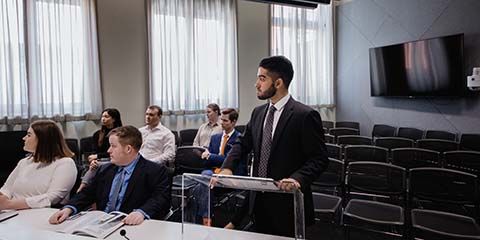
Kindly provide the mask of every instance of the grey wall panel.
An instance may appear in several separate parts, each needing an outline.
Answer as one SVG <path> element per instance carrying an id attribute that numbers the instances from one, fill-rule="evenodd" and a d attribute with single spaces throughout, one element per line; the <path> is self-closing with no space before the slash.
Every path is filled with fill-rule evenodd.
<path id="1" fill-rule="evenodd" d="M 337 102 L 336 119 L 360 121 L 361 127 L 361 133 L 369 136 L 375 123 L 415 127 L 422 129 L 440 129 L 456 132 L 480 132 L 480 95 L 466 98 L 441 98 L 419 99 L 393 98 L 370 97 L 369 63 L 368 48 L 458 33 L 465 33 L 465 72 L 471 74 L 473 66 L 480 66 L 480 24 L 477 24 L 480 10 L 480 1 L 474 0 L 353 0 L 341 2 L 337 9 Z"/>

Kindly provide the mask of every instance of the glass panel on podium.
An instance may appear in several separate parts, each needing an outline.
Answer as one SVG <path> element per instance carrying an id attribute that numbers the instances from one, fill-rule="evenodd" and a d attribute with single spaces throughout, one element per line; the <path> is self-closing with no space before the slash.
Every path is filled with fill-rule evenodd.
<path id="1" fill-rule="evenodd" d="M 200 239 L 207 240 L 220 239 L 221 237 L 215 234 L 221 234 L 220 230 L 216 232 L 215 227 L 222 228 L 234 218 L 236 214 L 242 214 L 237 211 L 241 211 L 246 217 L 249 208 L 252 207 L 244 204 L 248 197 L 248 192 L 267 192 L 293 195 L 293 206 L 285 210 L 293 210 L 295 235 L 295 239 L 305 239 L 304 208 L 303 194 L 300 190 L 296 190 L 289 192 L 280 190 L 273 179 L 253 177 L 222 175 L 205 175 L 184 173 L 182 176 L 182 186 L 195 184 L 193 195 L 189 198 L 184 197 L 185 192 L 182 191 L 182 200 L 191 199 L 187 202 L 182 202 L 182 235 L 184 239 Z M 211 188 L 211 182 L 215 182 L 214 188 Z M 211 226 L 213 227 L 204 227 L 200 225 Z"/>

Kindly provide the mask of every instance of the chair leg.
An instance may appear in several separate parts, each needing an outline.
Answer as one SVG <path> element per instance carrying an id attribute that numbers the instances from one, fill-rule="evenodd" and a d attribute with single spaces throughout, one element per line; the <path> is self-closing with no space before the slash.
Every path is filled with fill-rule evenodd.
<path id="1" fill-rule="evenodd" d="M 344 225 L 344 239 L 346 240 L 350 240 L 350 227 L 348 225 Z"/>

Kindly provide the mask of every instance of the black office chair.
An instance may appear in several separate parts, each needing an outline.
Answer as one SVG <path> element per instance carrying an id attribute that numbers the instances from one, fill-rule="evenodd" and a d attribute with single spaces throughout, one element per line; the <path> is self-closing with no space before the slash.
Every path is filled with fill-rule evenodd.
<path id="1" fill-rule="evenodd" d="M 375 124 L 373 127 L 372 133 L 372 137 L 374 138 L 381 137 L 394 137 L 396 132 L 396 127 L 388 125 L 382 124 Z"/>
<path id="2" fill-rule="evenodd" d="M 206 166 L 205 164 L 205 160 L 201 158 L 201 154 L 206 150 L 201 147 L 186 146 L 182 146 L 177 148 L 175 159 L 174 164 L 175 162 L 175 175 L 180 175 L 184 173 L 195 173 L 199 174 L 204 170 Z"/>
<path id="3" fill-rule="evenodd" d="M 332 135 L 328 134 L 324 134 L 324 137 L 325 143 L 335 144 L 335 137 Z"/>
<path id="4" fill-rule="evenodd" d="M 385 148 L 389 150 L 391 150 L 397 148 L 410 148 L 414 147 L 414 141 L 410 139 L 406 138 L 396 137 L 380 137 L 375 139 L 375 146 L 377 146 Z"/>
<path id="5" fill-rule="evenodd" d="M 409 199 L 412 209 L 411 213 L 412 237 L 423 239 L 480 239 L 480 226 L 476 223 L 475 218 L 478 217 L 478 208 L 479 204 L 478 195 L 478 178 L 474 175 L 449 169 L 433 168 L 416 168 L 410 170 L 409 183 Z"/>
<path id="6" fill-rule="evenodd" d="M 77 165 L 83 165 L 81 161 L 80 151 L 77 139 L 70 138 L 66 138 L 65 141 L 68 147 L 75 155 L 73 158 Z"/>
<path id="7" fill-rule="evenodd" d="M 480 176 L 480 152 L 474 151 L 451 151 L 447 152 L 444 152 L 444 159 L 445 167 L 451 169 L 457 170 L 470 173 L 476 175 L 477 177 Z"/>
<path id="8" fill-rule="evenodd" d="M 0 169 L 0 183 L 3 187 L 3 184 L 7 179 L 10 174 L 17 165 L 19 160 L 25 157 L 27 154 L 23 149 L 24 145 L 24 141 L 21 139 L 28 133 L 25 131 L 7 131 L 5 132 L 0 132 L 0 151 L 2 154 L 2 166 Z"/>
<path id="9" fill-rule="evenodd" d="M 344 121 L 339 121 L 335 122 L 335 128 L 350 128 L 360 130 L 359 123 L 360 122 Z"/>
<path id="10" fill-rule="evenodd" d="M 452 141 L 456 141 L 457 135 L 457 134 L 446 131 L 438 130 L 427 130 L 425 133 L 425 139 L 439 139 Z"/>
<path id="11" fill-rule="evenodd" d="M 347 164 L 351 162 L 362 161 L 381 162 L 386 163 L 387 161 L 388 151 L 387 149 L 375 146 L 363 145 L 357 145 L 353 146 L 346 146 L 345 149 L 345 157 L 344 161 L 346 165 Z"/>
<path id="12" fill-rule="evenodd" d="M 327 222 L 333 224 L 340 222 L 341 214 L 341 206 L 342 198 L 338 196 L 328 194 L 313 192 L 312 195 L 313 199 L 314 211 L 315 221 L 320 222 Z M 335 225 L 333 225 L 331 229 L 331 236 L 336 234 L 335 228 L 334 230 Z"/>
<path id="13" fill-rule="evenodd" d="M 334 122 L 332 121 L 322 121 L 322 125 L 326 130 L 327 128 L 327 131 L 332 128 L 334 128 Z"/>
<path id="14" fill-rule="evenodd" d="M 329 164 L 326 170 L 315 179 L 312 183 L 312 190 L 315 192 L 321 192 L 338 195 L 342 196 L 343 192 L 344 178 L 344 165 L 343 161 L 337 160 L 339 159 L 329 158 Z"/>
<path id="15" fill-rule="evenodd" d="M 93 137 L 86 137 L 80 139 L 80 162 L 83 164 L 81 165 L 87 164 L 88 155 L 96 153 L 94 151 L 94 144 Z"/>
<path id="16" fill-rule="evenodd" d="M 424 131 L 416 128 L 404 127 L 399 127 L 397 133 L 397 137 L 401 137 L 411 139 L 415 141 L 419 139 L 422 139 L 424 134 Z"/>
<path id="17" fill-rule="evenodd" d="M 337 143 L 337 140 L 338 136 L 349 135 L 359 135 L 359 130 L 351 128 L 332 128 L 330 129 L 329 130 L 329 134 L 333 136 L 334 138 L 334 143 Z"/>
<path id="18" fill-rule="evenodd" d="M 480 151 L 480 134 L 462 134 L 460 140 L 460 149 L 463 150 L 476 151 Z"/>
<path id="19" fill-rule="evenodd" d="M 172 130 L 170 131 L 173 133 L 175 140 L 175 144 L 177 147 L 180 146 L 180 139 L 178 131 Z"/>
<path id="20" fill-rule="evenodd" d="M 337 159 L 342 160 L 341 147 L 339 145 L 328 143 L 324 144 L 326 145 L 328 156 L 329 158 L 333 158 Z"/>
<path id="21" fill-rule="evenodd" d="M 408 170 L 413 168 L 424 167 L 436 167 L 440 166 L 440 153 L 435 151 L 425 149 L 413 148 L 398 148 L 392 150 L 392 164 L 403 167 Z"/>
<path id="22" fill-rule="evenodd" d="M 458 150 L 458 143 L 453 141 L 436 139 L 421 139 L 416 142 L 417 148 L 419 148 L 426 149 L 436 151 L 442 153 L 448 151 L 453 151 Z"/>
<path id="23" fill-rule="evenodd" d="M 345 235 L 348 240 L 351 226 L 353 227 L 384 234 L 399 236 L 405 236 L 405 218 L 404 207 L 406 204 L 406 169 L 386 163 L 372 162 L 350 162 L 347 167 L 346 194 L 345 198 L 348 202 L 344 210 L 343 215 Z"/>
<path id="24" fill-rule="evenodd" d="M 196 135 L 198 131 L 198 129 L 184 129 L 179 131 L 180 145 L 181 146 L 192 146 Z"/>
<path id="25" fill-rule="evenodd" d="M 346 146 L 349 145 L 372 145 L 372 140 L 370 137 L 354 135 L 341 135 L 343 136 L 338 136 L 337 140 L 337 144 L 340 145 Z"/>

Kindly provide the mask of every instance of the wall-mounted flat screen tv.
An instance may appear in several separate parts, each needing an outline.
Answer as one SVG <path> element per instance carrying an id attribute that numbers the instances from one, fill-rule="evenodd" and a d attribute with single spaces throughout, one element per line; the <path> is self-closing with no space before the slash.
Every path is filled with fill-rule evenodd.
<path id="1" fill-rule="evenodd" d="M 436 96 L 463 96 L 467 94 L 466 78 L 464 72 L 463 34 L 454 35 L 434 38 L 381 47 L 369 48 L 371 96 L 419 97 L 423 96 L 427 97 Z"/>

